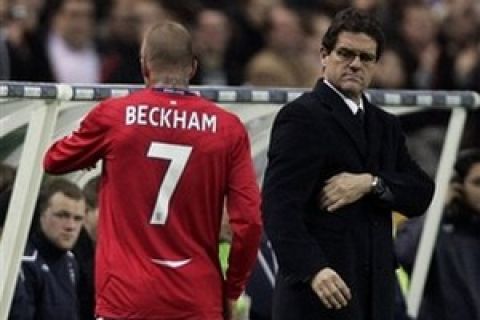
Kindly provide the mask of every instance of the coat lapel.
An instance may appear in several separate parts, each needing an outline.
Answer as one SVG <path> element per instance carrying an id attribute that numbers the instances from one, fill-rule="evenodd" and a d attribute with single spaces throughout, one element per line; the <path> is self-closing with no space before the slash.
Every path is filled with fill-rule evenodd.
<path id="1" fill-rule="evenodd" d="M 362 127 L 360 124 L 354 117 L 351 111 L 340 96 L 320 79 L 317 84 L 314 90 L 314 93 L 325 105 L 331 113 L 336 122 L 343 128 L 354 143 L 356 148 L 364 159 L 367 159 L 367 152 L 368 148 L 364 126 L 368 125 L 366 121 Z M 364 117 L 368 117 L 366 113 Z"/>
<path id="2" fill-rule="evenodd" d="M 378 169 L 380 154 L 382 143 L 383 129 L 381 124 L 383 123 L 379 117 L 378 112 L 375 112 L 377 107 L 373 105 L 364 97 L 364 104 L 366 112 L 365 115 L 365 123 L 366 133 L 368 144 L 368 153 L 367 159 L 366 168 L 372 171 L 377 171 Z"/>

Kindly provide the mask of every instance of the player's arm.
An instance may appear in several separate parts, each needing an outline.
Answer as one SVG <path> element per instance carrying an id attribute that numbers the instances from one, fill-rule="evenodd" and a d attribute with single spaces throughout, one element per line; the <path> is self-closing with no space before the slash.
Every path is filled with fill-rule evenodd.
<path id="1" fill-rule="evenodd" d="M 76 170 L 95 166 L 95 164 L 103 155 L 108 145 L 106 134 L 109 129 L 107 118 L 105 114 L 105 105 L 99 104 L 80 122 L 80 127 L 69 136 L 63 138 L 55 142 L 47 151 L 44 158 L 44 168 L 46 172 L 54 174 L 60 174 Z"/>
<path id="2" fill-rule="evenodd" d="M 262 228 L 260 210 L 260 196 L 251 157 L 248 136 L 242 125 L 241 127 L 241 133 L 235 137 L 236 141 L 234 142 L 231 157 L 227 196 L 227 210 L 232 233 L 232 239 L 228 267 L 226 274 L 226 298 L 232 300 L 236 300 L 244 290 L 247 279 L 250 274 L 255 262 L 261 237 Z"/>

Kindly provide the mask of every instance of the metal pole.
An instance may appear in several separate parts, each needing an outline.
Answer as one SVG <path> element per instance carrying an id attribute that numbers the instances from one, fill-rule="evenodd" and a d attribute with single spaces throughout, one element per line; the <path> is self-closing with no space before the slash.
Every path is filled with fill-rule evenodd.
<path id="1" fill-rule="evenodd" d="M 448 191 L 450 179 L 452 175 L 454 164 L 462 136 L 467 115 L 467 111 L 462 108 L 453 108 L 451 114 L 447 132 L 436 175 L 436 188 L 431 206 L 427 212 L 411 278 L 411 285 L 407 299 L 407 309 L 409 316 L 415 318 L 417 317 L 430 264 L 444 207 L 444 202 Z"/>
<path id="2" fill-rule="evenodd" d="M 49 105 L 46 101 L 41 101 L 33 108 L 22 152 L 5 225 L 3 237 L 0 243 L 0 320 L 7 319 L 17 280 L 21 261 L 25 246 L 43 174 L 42 161 L 44 152 L 50 142 L 55 125 L 57 112 L 60 101 L 56 100 Z"/>

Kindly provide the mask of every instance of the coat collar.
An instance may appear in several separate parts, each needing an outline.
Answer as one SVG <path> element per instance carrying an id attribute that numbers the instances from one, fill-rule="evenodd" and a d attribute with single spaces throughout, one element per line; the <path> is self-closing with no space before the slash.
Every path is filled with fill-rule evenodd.
<path id="1" fill-rule="evenodd" d="M 377 160 L 381 145 L 381 122 L 375 109 L 377 108 L 369 102 L 365 95 L 362 95 L 363 104 L 365 113 L 365 119 L 363 128 L 354 117 L 351 111 L 341 96 L 337 94 L 334 90 L 324 83 L 323 79 L 319 79 L 312 93 L 321 101 L 323 106 L 330 112 L 334 119 L 345 131 L 353 142 L 358 151 L 364 159 L 367 167 L 375 170 L 376 164 L 375 158 Z"/>
<path id="2" fill-rule="evenodd" d="M 49 240 L 42 231 L 39 230 L 32 235 L 31 241 L 35 248 L 39 250 L 39 254 L 48 262 L 56 261 L 64 257 L 68 250 L 65 250 L 58 247 Z"/>
<path id="3" fill-rule="evenodd" d="M 346 96 L 333 86 L 328 80 L 324 79 L 323 82 L 328 85 L 331 89 L 339 95 L 352 112 L 353 114 L 357 113 L 359 109 L 364 110 L 364 103 L 363 99 L 360 99 L 360 103 L 358 104 L 354 101 Z"/>

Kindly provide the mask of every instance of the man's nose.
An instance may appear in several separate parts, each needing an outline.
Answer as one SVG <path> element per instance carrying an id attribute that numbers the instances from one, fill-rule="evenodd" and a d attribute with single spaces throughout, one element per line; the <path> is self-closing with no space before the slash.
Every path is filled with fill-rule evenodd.
<path id="1" fill-rule="evenodd" d="M 355 55 L 355 56 L 352 61 L 351 60 L 350 66 L 356 68 L 360 68 L 362 66 L 362 62 L 359 55 Z"/>
<path id="2" fill-rule="evenodd" d="M 74 218 L 67 218 L 64 225 L 66 229 L 71 230 L 73 230 L 75 228 L 77 223 L 76 222 Z"/>

